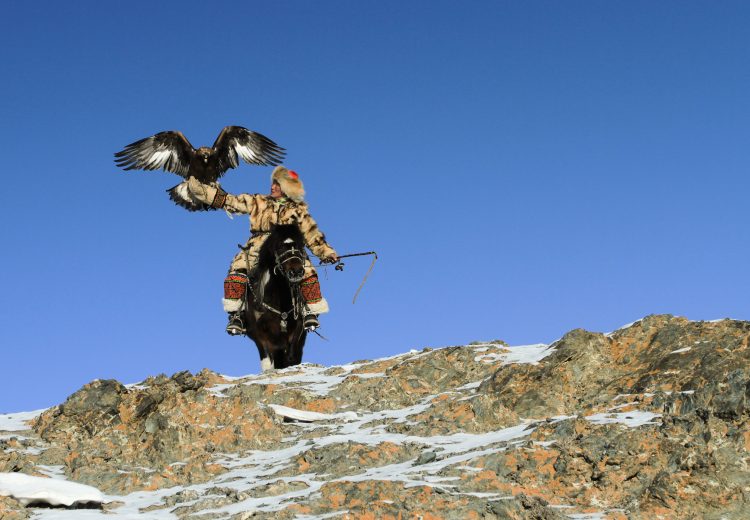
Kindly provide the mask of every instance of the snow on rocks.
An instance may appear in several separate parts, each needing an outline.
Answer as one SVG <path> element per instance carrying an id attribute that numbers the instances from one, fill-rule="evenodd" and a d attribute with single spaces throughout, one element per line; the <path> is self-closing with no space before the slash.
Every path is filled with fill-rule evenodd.
<path id="1" fill-rule="evenodd" d="M 31 412 L 24 412 L 5 414 L 0 414 L 0 432 L 23 432 L 31 429 L 30 423 L 46 410 L 38 410 Z"/>
<path id="2" fill-rule="evenodd" d="M 345 412 L 338 414 L 327 414 L 316 412 L 300 410 L 279 405 L 272 404 L 268 406 L 273 409 L 275 413 L 283 417 L 304 422 L 340 420 L 357 420 L 357 414 L 353 412 Z"/>
<path id="3" fill-rule="evenodd" d="M 488 362 L 501 361 L 503 365 L 516 364 L 536 364 L 546 357 L 553 353 L 554 349 L 546 344 L 540 344 L 506 347 L 503 352 L 488 353 L 488 344 L 472 344 L 471 346 L 478 354 L 475 360 L 481 362 Z"/>
<path id="4" fill-rule="evenodd" d="M 662 415 L 650 412 L 634 411 L 633 412 L 615 413 L 604 413 L 594 414 L 584 417 L 589 421 L 596 424 L 622 424 L 629 427 L 637 427 L 649 424 L 661 424 L 654 420 Z"/>
<path id="5" fill-rule="evenodd" d="M 49 478 L 31 476 L 18 473 L 0 473 L 0 495 L 13 497 L 24 505 L 43 503 L 53 506 L 69 506 L 91 504 L 100 504 L 104 502 L 105 498 L 102 492 L 94 487 L 77 483 Z"/>
<path id="6" fill-rule="evenodd" d="M 41 415 L 30 435 L 49 448 L 30 452 L 1 439 L 0 470 L 56 475 L 98 486 L 108 494 L 107 512 L 87 511 L 91 518 L 232 518 L 324 518 L 346 514 L 353 518 L 397 516 L 407 510 L 413 516 L 512 518 L 617 518 L 627 516 L 678 518 L 707 511 L 734 514 L 742 504 L 742 491 L 750 482 L 739 469 L 746 458 L 748 421 L 743 395 L 749 379 L 748 350 L 750 323 L 730 321 L 711 324 L 653 315 L 607 335 L 574 330 L 552 344 L 515 347 L 496 342 L 415 351 L 397 356 L 327 368 L 308 364 L 259 375 L 223 376 L 207 371 L 150 378 L 137 386 L 101 381 L 86 386 L 60 406 Z M 68 520 L 67 512 L 41 510 L 34 513 L 42 520 Z M 702 346 L 683 351 L 685 344 Z"/>

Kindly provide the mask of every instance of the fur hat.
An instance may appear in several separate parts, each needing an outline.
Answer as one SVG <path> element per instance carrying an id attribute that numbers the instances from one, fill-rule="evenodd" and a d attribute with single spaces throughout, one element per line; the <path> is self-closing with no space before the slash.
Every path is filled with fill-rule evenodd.
<path id="1" fill-rule="evenodd" d="M 279 165 L 273 171 L 271 178 L 272 182 L 279 183 L 282 193 L 291 199 L 296 202 L 302 202 L 304 199 L 305 192 L 303 184 L 296 172 L 287 169 L 286 167 Z"/>

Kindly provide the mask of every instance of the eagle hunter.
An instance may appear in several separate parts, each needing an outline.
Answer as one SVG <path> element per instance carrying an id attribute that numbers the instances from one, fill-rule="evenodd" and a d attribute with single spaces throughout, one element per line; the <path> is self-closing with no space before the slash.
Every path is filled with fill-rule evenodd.
<path id="1" fill-rule="evenodd" d="M 185 181 L 167 190 L 171 199 L 178 205 L 190 211 L 203 211 L 216 209 L 193 198 L 187 187 L 187 179 L 193 176 L 203 183 L 218 187 L 218 180 L 228 169 L 238 167 L 240 157 L 247 163 L 264 166 L 273 166 L 281 163 L 285 154 L 285 149 L 278 146 L 275 142 L 263 135 L 239 126 L 227 126 L 221 132 L 211 148 L 202 146 L 196 150 L 180 131 L 165 131 L 129 144 L 122 150 L 114 154 L 116 165 L 126 170 L 156 170 L 160 169 L 180 175 Z"/>

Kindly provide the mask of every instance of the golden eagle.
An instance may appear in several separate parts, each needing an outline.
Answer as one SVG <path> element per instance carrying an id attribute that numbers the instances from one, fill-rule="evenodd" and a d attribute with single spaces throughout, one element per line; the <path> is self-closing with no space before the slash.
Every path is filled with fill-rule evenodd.
<path id="1" fill-rule="evenodd" d="M 286 150 L 278 146 L 275 142 L 263 135 L 239 126 L 227 126 L 221 132 L 211 148 L 201 147 L 196 150 L 180 131 L 165 131 L 129 144 L 121 151 L 114 154 L 116 165 L 126 170 L 156 170 L 161 169 L 177 174 L 186 179 L 193 176 L 203 183 L 217 186 L 219 178 L 230 168 L 236 168 L 239 164 L 239 158 L 250 164 L 269 166 L 281 164 Z M 178 205 L 190 211 L 211 210 L 216 209 L 194 199 L 187 188 L 187 180 L 167 190 L 170 198 Z"/>

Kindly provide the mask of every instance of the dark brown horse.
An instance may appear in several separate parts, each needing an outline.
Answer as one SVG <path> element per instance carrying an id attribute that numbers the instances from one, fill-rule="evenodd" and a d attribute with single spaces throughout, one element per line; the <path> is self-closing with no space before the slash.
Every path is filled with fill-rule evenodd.
<path id="1" fill-rule="evenodd" d="M 274 226 L 269 236 L 260 248 L 257 268 L 251 277 L 246 294 L 246 304 L 243 312 L 247 336 L 255 342 L 261 359 L 262 371 L 284 368 L 301 363 L 303 350 L 307 334 L 303 324 L 304 301 L 300 292 L 300 284 L 304 275 L 304 263 L 306 258 L 304 237 L 296 224 Z"/>

